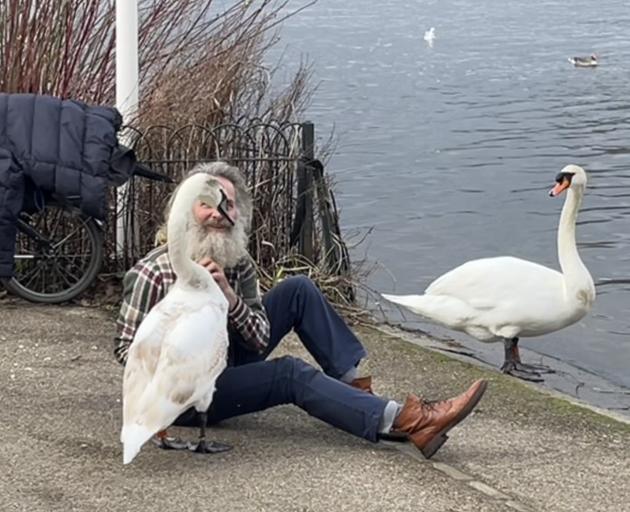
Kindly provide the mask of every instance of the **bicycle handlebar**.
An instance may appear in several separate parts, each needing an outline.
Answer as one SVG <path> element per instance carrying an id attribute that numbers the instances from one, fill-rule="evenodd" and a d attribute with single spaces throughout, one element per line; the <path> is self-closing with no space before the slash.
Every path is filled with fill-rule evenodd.
<path id="1" fill-rule="evenodd" d="M 146 165 L 136 162 L 134 170 L 133 175 L 157 181 L 168 183 L 174 183 L 174 180 L 170 177 L 166 175 L 156 172 Z"/>

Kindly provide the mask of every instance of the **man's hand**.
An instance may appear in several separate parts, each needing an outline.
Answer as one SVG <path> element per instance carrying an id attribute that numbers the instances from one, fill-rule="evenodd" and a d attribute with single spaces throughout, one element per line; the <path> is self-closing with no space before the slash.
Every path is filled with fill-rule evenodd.
<path id="1" fill-rule="evenodd" d="M 229 304 L 229 308 L 232 309 L 236 304 L 237 300 L 237 296 L 227 279 L 224 272 L 223 268 L 208 257 L 203 257 L 197 262 L 208 270 L 223 292 Z"/>

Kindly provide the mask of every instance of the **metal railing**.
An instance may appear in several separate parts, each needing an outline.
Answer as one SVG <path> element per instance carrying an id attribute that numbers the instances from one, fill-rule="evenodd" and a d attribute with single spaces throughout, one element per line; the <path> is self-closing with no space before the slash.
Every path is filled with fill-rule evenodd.
<path id="1" fill-rule="evenodd" d="M 197 163 L 218 160 L 223 160 L 242 169 L 252 191 L 254 207 L 249 251 L 263 269 L 272 269 L 276 262 L 290 254 L 296 254 L 334 275 L 347 275 L 350 270 L 350 261 L 340 233 L 338 217 L 333 194 L 326 181 L 322 164 L 314 158 L 315 132 L 313 123 L 283 124 L 252 120 L 245 122 L 209 127 L 194 125 L 179 127 L 155 126 L 141 131 L 132 128 L 131 139 L 138 159 L 156 171 L 174 178 L 176 182 Z M 105 271 L 113 273 L 123 272 L 153 247 L 155 232 L 164 220 L 163 215 L 165 204 L 174 186 L 134 179 L 129 182 L 122 203 L 117 201 L 112 190 L 106 245 Z M 118 217 L 123 215 L 124 241 L 119 240 L 116 226 Z M 122 241 L 125 249 L 121 252 L 115 249 Z"/>

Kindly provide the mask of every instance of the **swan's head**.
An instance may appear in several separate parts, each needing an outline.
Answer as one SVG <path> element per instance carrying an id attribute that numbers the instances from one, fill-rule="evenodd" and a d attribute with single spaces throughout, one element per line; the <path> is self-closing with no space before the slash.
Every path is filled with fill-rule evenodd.
<path id="1" fill-rule="evenodd" d="M 550 191 L 549 194 L 551 197 L 555 197 L 561 194 L 565 190 L 570 188 L 574 190 L 580 189 L 582 192 L 585 187 L 587 182 L 587 175 L 583 168 L 579 166 L 571 164 L 564 167 L 557 175 L 555 180 L 556 184 Z"/>
<path id="2" fill-rule="evenodd" d="M 215 208 L 233 227 L 235 223 L 227 211 L 227 203 L 228 199 L 225 192 L 221 186 L 221 184 L 216 178 L 208 177 L 202 187 L 202 189 L 198 197 L 198 200 L 201 204 L 211 208 Z"/>
<path id="3" fill-rule="evenodd" d="M 215 209 L 232 225 L 234 225 L 234 221 L 228 213 L 227 203 L 228 199 L 220 181 L 214 177 L 204 173 L 198 173 L 190 177 L 185 181 L 189 181 L 191 186 L 195 187 L 197 191 L 196 202 L 206 207 Z"/>

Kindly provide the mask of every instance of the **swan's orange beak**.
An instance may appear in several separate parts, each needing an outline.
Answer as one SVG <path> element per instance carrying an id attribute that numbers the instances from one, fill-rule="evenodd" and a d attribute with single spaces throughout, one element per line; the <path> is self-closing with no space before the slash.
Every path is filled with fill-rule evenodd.
<path id="1" fill-rule="evenodd" d="M 549 192 L 550 197 L 555 197 L 562 193 L 565 190 L 571 185 L 571 181 L 569 179 L 565 178 L 560 182 L 556 183 L 556 184 Z"/>

